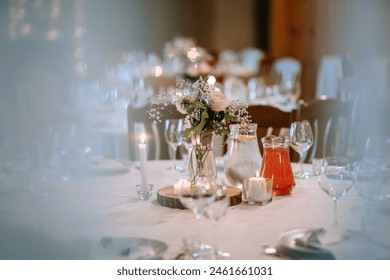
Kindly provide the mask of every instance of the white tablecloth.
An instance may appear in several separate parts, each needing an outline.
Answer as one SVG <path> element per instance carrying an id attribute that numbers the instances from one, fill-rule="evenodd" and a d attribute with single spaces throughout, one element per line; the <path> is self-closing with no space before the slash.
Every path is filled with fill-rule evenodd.
<path id="1" fill-rule="evenodd" d="M 197 233 L 197 225 L 190 211 L 161 207 L 156 200 L 156 193 L 147 201 L 142 201 L 137 198 L 135 186 L 140 183 L 140 171 L 133 165 L 126 167 L 128 172 L 112 174 L 84 176 L 68 181 L 59 181 L 43 184 L 31 183 L 1 190 L 0 203 L 0 259 L 87 259 L 93 257 L 90 252 L 101 237 L 141 237 L 155 239 L 165 242 L 169 247 L 163 258 L 172 259 L 182 250 L 182 237 Z M 266 243 L 274 245 L 278 242 L 278 238 L 284 231 L 294 228 L 317 228 L 331 225 L 333 216 L 333 203 L 330 197 L 319 188 L 316 178 L 306 180 L 298 180 L 291 196 L 283 197 L 275 197 L 271 203 L 265 206 L 238 205 L 230 208 L 225 216 L 218 224 L 218 243 L 220 248 L 231 253 L 231 259 L 266 259 L 273 258 L 262 253 L 261 244 Z M 357 230 L 361 229 L 361 217 L 364 212 L 364 203 L 352 188 L 348 193 L 339 200 L 339 223 L 345 227 Z M 331 248 L 335 253 L 336 257 L 344 259 L 374 259 L 379 258 L 390 259 L 390 251 L 373 245 L 367 250 L 368 244 L 355 240 Z M 175 176 L 169 168 L 173 163 L 169 161 L 148 161 L 148 179 L 157 189 L 172 184 Z M 203 241 L 212 244 L 212 226 L 208 220 L 202 219 L 200 224 Z M 380 216 L 380 231 L 390 233 L 390 212 L 388 208 Z M 389 234 L 383 234 L 387 237 L 380 241 L 390 245 Z M 219 173 L 221 179 L 224 173 Z"/>

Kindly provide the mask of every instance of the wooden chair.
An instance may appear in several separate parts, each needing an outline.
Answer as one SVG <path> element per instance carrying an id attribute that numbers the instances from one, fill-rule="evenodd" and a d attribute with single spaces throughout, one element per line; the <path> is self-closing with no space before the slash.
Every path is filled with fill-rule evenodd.
<path id="1" fill-rule="evenodd" d="M 296 82 L 300 82 L 300 78 L 302 70 L 302 66 L 301 62 L 291 57 L 284 57 L 275 60 L 272 67 L 272 71 L 277 74 L 281 75 L 282 81 L 282 85 L 284 86 L 288 86 L 288 83 Z"/>
<path id="2" fill-rule="evenodd" d="M 251 118 L 252 122 L 257 124 L 257 135 L 261 154 L 263 155 L 263 149 L 261 141 L 261 138 L 268 135 L 285 135 L 289 133 L 289 128 L 291 124 L 296 118 L 296 110 L 289 112 L 283 111 L 277 108 L 272 106 L 262 105 L 252 105 L 248 107 L 248 111 Z"/>
<path id="3" fill-rule="evenodd" d="M 300 101 L 300 106 L 298 110 L 297 117 L 298 120 L 308 120 L 312 127 L 314 139 L 313 145 L 304 156 L 304 162 L 310 162 L 313 157 L 323 157 L 337 155 L 346 155 L 348 140 L 347 134 L 348 128 L 347 115 L 348 117 L 348 108 L 347 104 L 337 99 L 325 96 L 321 96 L 308 102 Z"/>
<path id="4" fill-rule="evenodd" d="M 161 122 L 156 123 L 149 117 L 148 110 L 148 106 L 138 108 L 128 108 L 127 113 L 128 121 L 129 143 L 130 160 L 138 160 L 138 145 L 141 131 L 145 133 L 148 153 L 148 159 L 169 159 L 169 148 L 164 138 L 164 123 L 166 119 L 171 118 L 176 119 L 185 117 L 177 111 L 175 106 L 167 106 L 162 117 Z"/>

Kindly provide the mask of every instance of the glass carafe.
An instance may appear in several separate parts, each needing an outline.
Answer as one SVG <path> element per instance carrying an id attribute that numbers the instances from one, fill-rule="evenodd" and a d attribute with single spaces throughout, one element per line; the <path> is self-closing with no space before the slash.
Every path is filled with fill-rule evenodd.
<path id="1" fill-rule="evenodd" d="M 270 135 L 265 137 L 261 139 L 263 147 L 263 159 L 261 168 L 260 172 L 260 176 L 266 178 L 273 178 L 273 195 L 280 196 L 289 195 L 296 184 L 293 176 L 291 164 L 289 154 L 289 138 L 287 137 Z"/>
<path id="2" fill-rule="evenodd" d="M 229 125 L 230 132 L 228 140 L 228 149 L 225 158 L 225 163 L 224 168 L 225 172 L 225 176 L 231 185 L 238 187 L 242 187 L 243 181 L 248 178 L 256 176 L 261 166 L 261 162 L 262 158 L 260 152 L 257 137 L 257 124 L 242 125 L 238 124 Z"/>

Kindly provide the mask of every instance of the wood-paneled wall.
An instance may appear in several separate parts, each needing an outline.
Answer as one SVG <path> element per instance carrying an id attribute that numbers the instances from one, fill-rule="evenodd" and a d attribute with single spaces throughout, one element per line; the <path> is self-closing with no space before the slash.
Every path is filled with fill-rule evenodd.
<path id="1" fill-rule="evenodd" d="M 299 60 L 302 64 L 302 93 L 301 98 L 308 100 L 314 96 L 316 73 L 315 43 L 316 39 L 314 25 L 314 17 L 313 12 L 316 1 L 310 0 L 270 0 L 270 55 L 274 58 L 289 56 Z"/>

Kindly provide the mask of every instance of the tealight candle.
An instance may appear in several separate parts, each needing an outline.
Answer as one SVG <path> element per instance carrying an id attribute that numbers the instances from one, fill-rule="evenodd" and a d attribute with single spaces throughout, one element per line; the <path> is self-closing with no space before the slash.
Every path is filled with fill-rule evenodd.
<path id="1" fill-rule="evenodd" d="M 173 186 L 173 190 L 174 194 L 179 194 L 183 191 L 189 190 L 191 186 L 191 182 L 187 181 L 189 180 L 181 179 L 177 179 Z"/>
<path id="2" fill-rule="evenodd" d="M 264 178 L 260 177 L 251 177 L 253 178 L 249 178 L 248 186 L 248 190 L 247 195 L 248 195 L 248 199 L 256 201 L 260 201 L 264 193 L 263 190 L 263 183 L 267 182 L 266 181 Z"/>
<path id="3" fill-rule="evenodd" d="M 146 150 L 145 137 L 144 133 L 142 133 L 140 139 L 139 147 L 140 161 L 141 179 L 141 185 L 143 186 L 147 186 L 147 173 L 146 160 L 147 162 L 146 155 Z"/>
<path id="4" fill-rule="evenodd" d="M 251 178 L 244 180 L 244 190 L 248 204 L 258 204 L 263 205 L 271 201 L 272 199 L 272 184 L 273 180 L 272 179 L 268 179 L 261 177 L 251 177 Z"/>

